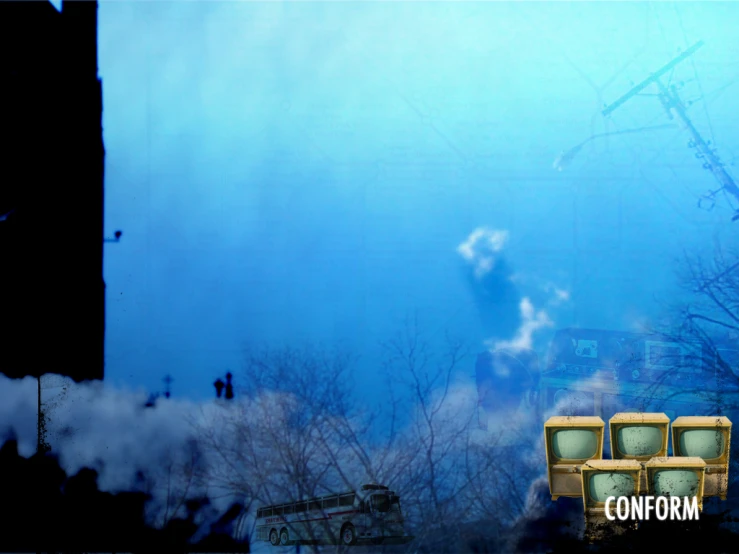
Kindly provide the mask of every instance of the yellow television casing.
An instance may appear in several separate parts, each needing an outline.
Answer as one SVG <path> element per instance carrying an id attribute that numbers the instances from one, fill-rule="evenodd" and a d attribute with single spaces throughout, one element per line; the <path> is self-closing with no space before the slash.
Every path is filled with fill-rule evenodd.
<path id="1" fill-rule="evenodd" d="M 642 463 L 642 468 L 645 462 L 654 457 L 665 457 L 668 453 L 669 433 L 670 419 L 665 413 L 652 413 L 624 412 L 622 413 L 616 413 L 609 421 L 609 428 L 611 452 L 611 457 L 615 460 L 635 460 Z M 621 453 L 618 449 L 618 443 L 617 439 L 619 430 L 625 427 L 637 426 L 641 425 L 651 427 L 659 427 L 662 433 L 662 444 L 660 450 L 656 453 L 644 456 L 634 456 Z M 640 486 L 641 493 L 644 494 L 646 490 L 646 472 L 641 472 L 640 477 L 641 481 Z"/>
<path id="2" fill-rule="evenodd" d="M 656 496 L 654 489 L 653 479 L 656 472 L 665 469 L 683 469 L 698 471 L 699 480 L 698 489 L 695 495 L 697 499 L 699 510 L 702 511 L 703 505 L 703 496 L 706 468 L 706 463 L 700 457 L 655 457 L 644 464 L 644 468 L 646 475 L 646 481 L 647 485 L 646 494 Z"/>
<path id="3" fill-rule="evenodd" d="M 717 458 L 704 459 L 706 467 L 705 483 L 703 497 L 718 496 L 722 500 L 726 500 L 728 488 L 728 480 L 730 445 L 732 423 L 726 416 L 682 416 L 675 419 L 672 424 L 672 450 L 674 456 L 683 456 L 680 447 L 680 435 L 687 430 L 702 429 L 721 430 L 724 434 L 724 452 Z"/>
<path id="4" fill-rule="evenodd" d="M 544 424 L 545 445 L 547 464 L 547 473 L 552 500 L 557 500 L 560 496 L 573 497 L 582 497 L 582 482 L 580 474 L 580 469 L 583 463 L 593 459 L 602 459 L 605 424 L 601 418 L 596 416 L 552 416 Z M 552 440 L 554 433 L 562 430 L 589 430 L 595 432 L 597 437 L 597 446 L 595 454 L 591 457 L 582 459 L 561 459 L 554 455 Z"/>
<path id="5" fill-rule="evenodd" d="M 645 462 L 654 457 L 663 457 L 667 456 L 669 437 L 669 431 L 670 419 L 665 413 L 616 413 L 609 421 L 611 453 L 613 459 L 618 459 L 635 460 L 641 462 Z M 662 445 L 659 451 L 654 454 L 643 456 L 637 456 L 624 454 L 619 451 L 617 441 L 618 431 L 623 428 L 633 426 L 658 427 L 662 432 Z"/>
<path id="6" fill-rule="evenodd" d="M 581 468 L 582 495 L 586 521 L 593 516 L 605 516 L 605 502 L 598 502 L 591 499 L 589 493 L 589 488 L 590 478 L 597 473 L 621 473 L 630 475 L 634 481 L 635 487 L 633 496 L 638 496 L 640 493 L 641 474 L 643 473 L 641 463 L 634 460 L 618 460 L 594 459 L 584 463 Z"/>

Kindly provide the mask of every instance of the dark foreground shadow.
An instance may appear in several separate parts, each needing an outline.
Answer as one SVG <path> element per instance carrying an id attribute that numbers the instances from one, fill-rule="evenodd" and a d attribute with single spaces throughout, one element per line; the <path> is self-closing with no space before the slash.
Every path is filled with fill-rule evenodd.
<path id="1" fill-rule="evenodd" d="M 83 469 L 73 476 L 67 476 L 55 457 L 48 455 L 25 458 L 19 455 L 16 440 L 7 440 L 0 449 L 0 501 L 2 505 L 3 523 L 0 535 L 0 552 L 249 552 L 248 544 L 238 543 L 231 538 L 231 525 L 241 512 L 240 505 L 235 505 L 218 521 L 213 524 L 208 535 L 197 541 L 192 540 L 198 530 L 195 518 L 209 502 L 206 498 L 188 501 L 186 517 L 173 519 L 161 530 L 146 524 L 145 509 L 150 497 L 142 492 L 124 492 L 113 494 L 100 491 L 97 483 L 98 473 L 91 469 Z"/>

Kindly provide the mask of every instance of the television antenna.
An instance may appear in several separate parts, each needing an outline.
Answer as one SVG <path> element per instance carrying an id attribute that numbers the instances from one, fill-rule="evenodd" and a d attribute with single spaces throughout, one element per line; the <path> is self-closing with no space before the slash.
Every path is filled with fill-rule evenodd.
<path id="1" fill-rule="evenodd" d="M 680 98 L 678 92 L 678 87 L 673 84 L 665 85 L 660 79 L 681 62 L 691 56 L 704 45 L 704 41 L 699 41 L 635 86 L 611 104 L 606 106 L 601 112 L 603 116 L 608 116 L 619 107 L 651 85 L 656 85 L 659 91 L 657 97 L 670 120 L 678 120 L 691 137 L 688 143 L 689 148 L 696 150 L 695 157 L 703 162 L 703 169 L 710 171 L 721 187 L 716 190 L 710 191 L 699 200 L 698 206 L 702 208 L 705 202 L 711 203 L 707 209 L 712 209 L 715 204 L 715 196 L 721 192 L 730 193 L 739 201 L 739 188 L 712 146 L 710 141 L 705 140 L 689 118 L 686 105 Z M 739 221 L 739 208 L 732 217 L 732 221 Z"/>

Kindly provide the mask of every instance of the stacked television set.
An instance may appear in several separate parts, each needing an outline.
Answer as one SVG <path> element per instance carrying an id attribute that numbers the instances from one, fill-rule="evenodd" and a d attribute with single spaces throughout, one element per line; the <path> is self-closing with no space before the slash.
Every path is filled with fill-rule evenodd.
<path id="1" fill-rule="evenodd" d="M 611 454 L 612 460 L 634 460 L 642 464 L 655 457 L 666 457 L 668 452 L 669 429 L 670 421 L 668 416 L 663 413 L 616 413 L 609 422 Z M 640 479 L 640 491 L 647 491 L 646 472 L 641 472 Z"/>
<path id="2" fill-rule="evenodd" d="M 728 485 L 728 475 L 731 429 L 732 423 L 727 417 L 703 416 L 683 416 L 675 419 L 672 424 L 672 442 L 673 456 L 691 456 L 698 457 L 704 460 L 706 464 L 705 484 L 703 497 L 717 496 L 722 500 L 726 500 Z"/>
<path id="3" fill-rule="evenodd" d="M 609 497 L 636 496 L 642 491 L 641 484 L 642 465 L 637 461 L 631 460 L 595 459 L 587 461 L 581 468 L 581 484 L 586 526 L 588 531 L 597 526 L 606 524 L 605 504 Z"/>
<path id="4" fill-rule="evenodd" d="M 616 413 L 609 422 L 610 440 L 612 459 L 603 459 L 603 448 L 605 425 L 601 417 L 583 416 L 554 416 L 545 423 L 545 443 L 550 493 L 554 501 L 561 496 L 583 498 L 586 523 L 592 520 L 603 520 L 605 515 L 605 503 L 608 497 L 648 495 L 696 498 L 699 510 L 702 510 L 704 497 L 716 496 L 725 501 L 727 495 L 731 421 L 723 416 L 702 416 L 678 417 L 672 422 L 670 434 L 670 420 L 665 413 Z M 668 456 L 668 443 L 672 436 L 672 456 Z"/>
<path id="5" fill-rule="evenodd" d="M 553 416 L 545 424 L 545 442 L 547 462 L 547 473 L 552 499 L 557 500 L 560 496 L 571 497 L 582 497 L 582 488 L 580 470 L 583 464 L 589 460 L 602 459 L 605 424 L 599 416 Z"/>

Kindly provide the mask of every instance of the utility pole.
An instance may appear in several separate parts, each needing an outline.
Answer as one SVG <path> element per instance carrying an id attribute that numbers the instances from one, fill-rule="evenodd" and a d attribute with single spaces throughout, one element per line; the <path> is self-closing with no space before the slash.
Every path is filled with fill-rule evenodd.
<path id="1" fill-rule="evenodd" d="M 669 118 L 672 119 L 677 118 L 689 133 L 691 137 L 688 146 L 696 150 L 695 157 L 704 161 L 703 168 L 710 171 L 721 186 L 718 190 L 709 192 L 702 198 L 712 201 L 719 192 L 724 191 L 730 193 L 739 201 L 739 188 L 727 170 L 709 141 L 705 141 L 688 116 L 686 107 L 678 95 L 677 88 L 673 85 L 667 87 L 659 79 L 681 62 L 693 54 L 704 45 L 703 41 L 699 41 L 644 80 L 635 86 L 621 97 L 603 109 L 602 115 L 607 116 L 631 98 L 637 95 L 651 84 L 655 84 L 659 91 L 658 97 Z M 739 220 L 739 210 L 737 210 L 731 221 Z"/>
<path id="2" fill-rule="evenodd" d="M 36 376 L 37 382 L 37 455 L 43 455 L 50 450 L 50 449 L 46 441 L 46 422 L 45 415 L 43 411 L 42 398 L 41 375 Z"/>

